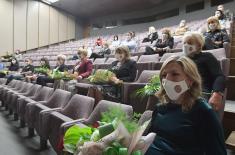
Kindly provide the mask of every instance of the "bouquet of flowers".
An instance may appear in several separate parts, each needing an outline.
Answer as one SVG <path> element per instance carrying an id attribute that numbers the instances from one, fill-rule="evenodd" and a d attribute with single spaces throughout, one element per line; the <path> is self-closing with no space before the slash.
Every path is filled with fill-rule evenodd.
<path id="1" fill-rule="evenodd" d="M 97 122 L 91 127 L 80 127 L 77 125 L 73 126 L 66 131 L 64 138 L 64 150 L 71 153 L 75 155 L 143 155 L 145 152 L 144 147 L 149 147 L 151 143 L 145 144 L 141 139 L 143 133 L 148 125 L 149 121 L 145 122 L 142 126 L 138 125 L 136 118 L 131 119 L 127 116 L 125 112 L 118 108 L 111 108 L 108 112 L 103 113 L 102 117 L 101 122 Z"/>
<path id="2" fill-rule="evenodd" d="M 8 70 L 1 70 L 0 73 L 3 74 L 7 75 L 9 72 Z"/>
<path id="3" fill-rule="evenodd" d="M 39 68 L 35 68 L 34 71 L 35 73 L 39 73 L 40 75 L 40 73 L 43 74 L 47 74 L 51 71 L 47 68 L 43 67 L 37 67 Z"/>
<path id="4" fill-rule="evenodd" d="M 112 72 L 108 70 L 98 69 L 100 70 L 98 70 L 92 75 L 88 77 L 88 80 L 92 83 L 100 83 L 98 84 L 103 83 L 107 83 L 111 81 L 111 78 L 115 76 L 116 75 Z"/>
<path id="5" fill-rule="evenodd" d="M 66 72 L 61 72 L 58 70 L 53 70 L 52 73 L 49 74 L 49 77 L 53 78 L 51 79 L 60 80 L 72 80 L 73 78 L 71 75 Z"/>
<path id="6" fill-rule="evenodd" d="M 158 90 L 159 92 L 160 86 L 160 79 L 159 75 L 157 75 L 153 76 L 150 80 L 149 83 L 142 88 L 136 91 L 136 95 L 138 96 L 142 96 L 141 97 L 154 95 Z"/>

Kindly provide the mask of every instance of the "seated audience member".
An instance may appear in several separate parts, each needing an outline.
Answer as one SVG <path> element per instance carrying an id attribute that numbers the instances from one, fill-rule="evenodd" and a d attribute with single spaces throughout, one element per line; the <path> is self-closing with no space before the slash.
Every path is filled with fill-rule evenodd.
<path id="1" fill-rule="evenodd" d="M 68 70 L 67 66 L 65 64 L 66 56 L 64 55 L 58 55 L 57 58 L 57 64 L 54 70 L 52 71 L 58 71 L 63 72 Z M 37 84 L 44 86 L 46 86 L 47 83 L 54 83 L 54 79 L 51 78 L 47 76 L 38 76 L 37 80 L 36 81 Z"/>
<path id="2" fill-rule="evenodd" d="M 110 46 L 111 49 L 114 50 L 121 45 L 120 44 L 120 43 L 118 35 L 114 35 L 113 40 Z"/>
<path id="3" fill-rule="evenodd" d="M 103 45 L 103 41 L 102 41 L 101 37 L 98 37 L 96 41 L 96 46 L 102 46 Z"/>
<path id="4" fill-rule="evenodd" d="M 131 52 L 134 52 L 137 46 L 137 43 L 135 39 L 134 38 L 134 33 L 132 32 L 128 32 L 126 35 L 126 39 L 125 40 L 121 42 L 121 46 L 127 46 Z"/>
<path id="5" fill-rule="evenodd" d="M 204 49 L 207 50 L 221 48 L 223 47 L 223 43 L 228 42 L 229 42 L 229 38 L 227 33 L 226 32 L 226 31 L 221 30 L 220 24 L 217 18 L 218 17 L 211 17 L 207 19 L 207 24 L 208 30 L 205 34 L 204 32 L 205 42 L 205 44 Z"/>
<path id="6" fill-rule="evenodd" d="M 36 80 L 38 76 L 43 76 L 41 75 L 46 76 L 49 74 L 47 73 L 35 73 L 32 75 L 26 76 L 26 81 L 31 82 L 31 81 L 35 81 Z M 42 59 L 41 57 L 40 64 L 40 68 L 42 68 L 50 70 L 50 66 L 49 61 L 47 58 L 43 57 Z"/>
<path id="7" fill-rule="evenodd" d="M 118 47 L 115 52 L 115 57 L 117 60 L 112 63 L 112 67 L 110 68 L 110 72 L 111 71 L 116 74 L 116 77 L 113 77 L 112 80 L 113 82 L 118 83 L 120 80 L 126 82 L 133 82 L 135 80 L 137 71 L 137 66 L 136 62 L 130 59 L 130 52 L 128 48 L 124 46 L 120 47 Z"/>
<path id="8" fill-rule="evenodd" d="M 148 46 L 146 47 L 144 55 L 160 54 L 158 55 L 162 56 L 165 53 L 169 51 L 169 50 L 173 48 L 174 44 L 174 39 L 171 35 L 171 33 L 169 29 L 165 28 L 162 31 L 162 39 L 158 39 L 156 43 L 152 49 L 150 46 Z"/>
<path id="9" fill-rule="evenodd" d="M 184 36 L 183 41 L 183 50 L 184 54 L 193 60 L 197 66 L 197 67 L 202 78 L 203 84 L 202 83 L 204 95 L 205 93 L 206 94 L 208 94 L 203 96 L 209 99 L 208 100 L 209 104 L 216 110 L 214 111 L 220 111 L 222 107 L 223 91 L 224 93 L 225 87 L 225 82 L 226 84 L 225 77 L 221 69 L 220 65 L 218 61 L 211 53 L 207 52 L 202 52 L 202 48 L 204 44 L 204 40 L 202 36 L 198 33 L 189 33 Z"/>
<path id="10" fill-rule="evenodd" d="M 219 21 L 221 28 L 222 29 L 226 30 L 227 26 L 226 27 L 227 21 L 225 17 L 225 16 L 221 10 L 216 10 L 215 15 L 215 17 L 217 17 Z"/>
<path id="11" fill-rule="evenodd" d="M 23 57 L 20 51 L 21 50 L 16 50 L 13 55 L 13 57 L 14 57 L 18 60 L 22 59 Z"/>
<path id="12" fill-rule="evenodd" d="M 233 15 L 229 10 L 225 10 L 223 5 L 219 5 L 217 6 L 217 10 L 223 11 L 222 12 L 223 14 L 225 19 L 227 20 L 231 20 L 232 17 L 233 19 Z"/>
<path id="13" fill-rule="evenodd" d="M 19 63 L 16 58 L 12 58 L 11 61 L 10 66 L 8 68 L 9 74 L 13 74 L 11 73 L 16 72 L 19 70 Z M 0 72 L 0 78 L 2 78 L 6 76 L 6 74 L 2 72 L 1 74 Z"/>
<path id="14" fill-rule="evenodd" d="M 178 36 L 183 35 L 184 35 L 184 33 L 188 31 L 188 28 L 186 24 L 186 20 L 181 20 L 181 21 L 178 28 L 175 30 L 174 35 Z"/>
<path id="15" fill-rule="evenodd" d="M 152 45 L 153 41 L 157 40 L 158 38 L 158 34 L 155 28 L 156 27 L 150 26 L 152 27 L 149 27 L 148 37 L 143 39 L 142 43 L 143 41 L 143 43 L 146 42 L 151 42 Z"/>
<path id="16" fill-rule="evenodd" d="M 92 53 L 90 57 L 91 58 L 95 58 L 93 59 L 100 58 L 109 57 L 107 56 L 111 54 L 111 49 L 110 51 L 109 44 L 108 43 L 104 43 L 102 46 L 102 48 L 100 52 L 96 53 Z"/>
<path id="17" fill-rule="evenodd" d="M 73 75 L 77 80 L 81 80 L 85 78 L 86 78 L 91 75 L 93 67 L 92 63 L 89 59 L 88 61 L 87 55 L 87 51 L 85 49 L 81 49 L 78 51 L 78 55 L 79 55 L 81 61 L 80 61 L 77 63 L 76 64 L 74 67 L 73 71 Z"/>
<path id="18" fill-rule="evenodd" d="M 15 79 L 19 79 L 19 80 L 23 78 L 24 77 L 29 76 L 27 75 L 32 75 L 32 74 L 34 71 L 34 66 L 32 64 L 32 59 L 28 58 L 26 58 L 25 61 L 25 65 L 20 72 L 16 72 L 12 74 L 7 75 L 7 85 L 11 80 Z"/>
<path id="19" fill-rule="evenodd" d="M 202 89 L 201 86 L 201 78 L 195 64 L 187 57 L 183 56 L 184 57 L 170 57 L 164 62 L 160 72 L 160 80 L 161 84 L 160 91 L 156 94 L 162 104 L 157 105 L 153 113 L 150 125 L 149 132 L 155 132 L 156 136 L 154 141 L 147 151 L 145 155 L 227 155 L 226 151 L 223 132 L 221 125 L 214 112 L 204 99 L 200 98 Z"/>

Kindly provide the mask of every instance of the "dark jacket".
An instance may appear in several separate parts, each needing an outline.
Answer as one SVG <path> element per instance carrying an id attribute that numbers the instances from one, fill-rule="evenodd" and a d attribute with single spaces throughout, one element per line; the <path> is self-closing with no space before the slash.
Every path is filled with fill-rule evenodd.
<path id="1" fill-rule="evenodd" d="M 79 65 L 78 69 L 75 71 L 79 73 L 79 76 L 83 76 L 81 77 L 86 78 L 91 75 L 93 67 L 92 62 L 90 60 L 87 60 L 80 62 L 75 66 Z"/>
<path id="2" fill-rule="evenodd" d="M 111 50 L 108 48 L 106 49 L 101 49 L 101 51 L 97 53 L 100 54 L 98 55 L 105 57 L 103 56 L 111 54 Z"/>
<path id="3" fill-rule="evenodd" d="M 186 112 L 182 111 L 182 108 L 180 104 L 169 103 L 165 105 L 161 105 L 157 106 L 153 113 L 149 132 L 153 132 L 157 134 L 153 143 L 148 150 L 145 155 L 227 155 L 224 141 L 224 137 L 221 125 L 214 111 L 208 104 L 204 99 L 198 99 L 194 105 L 193 105 L 192 109 Z"/>
<path id="4" fill-rule="evenodd" d="M 203 87 L 203 91 L 210 92 L 214 91 L 217 92 L 223 92 L 225 88 L 225 84 L 226 82 L 225 77 L 221 69 L 220 65 L 218 61 L 211 53 L 205 52 L 201 52 L 197 54 L 196 54 L 192 57 L 191 58 L 195 63 L 202 78 L 203 84 L 202 89 Z"/>
<path id="5" fill-rule="evenodd" d="M 226 31 L 220 30 L 215 30 L 213 33 L 212 31 L 206 32 L 204 33 L 205 41 L 205 45 L 204 49 L 207 50 L 221 48 L 223 47 L 223 43 L 228 42 L 230 42 L 229 37 Z M 213 43 L 216 41 L 222 41 L 222 43 L 218 45 Z"/>
<path id="6" fill-rule="evenodd" d="M 25 72 L 30 72 L 30 70 L 33 74 L 34 70 L 34 66 L 32 65 L 26 65 L 28 66 L 24 66 L 22 69 L 23 74 Z"/>
<path id="7" fill-rule="evenodd" d="M 63 64 L 59 66 L 54 67 L 56 68 L 54 69 L 58 68 L 58 71 L 63 72 L 68 70 L 68 67 L 64 64 Z"/>
<path id="8" fill-rule="evenodd" d="M 15 64 L 11 64 L 8 68 L 9 71 L 18 71 L 19 69 L 19 64 L 17 63 Z"/>
<path id="9" fill-rule="evenodd" d="M 117 65 L 119 61 L 114 61 L 112 64 L 112 66 L 110 70 L 115 73 L 117 78 L 124 81 L 125 82 L 133 82 L 135 80 L 137 71 L 137 65 L 135 61 L 128 59 L 130 60 L 126 60 L 119 68 Z"/>
<path id="10" fill-rule="evenodd" d="M 156 32 L 149 34 L 147 38 L 144 38 L 142 42 L 149 42 L 154 43 L 152 42 L 158 39 L 158 33 Z"/>
<path id="11" fill-rule="evenodd" d="M 160 48 L 164 48 L 168 47 L 172 49 L 174 45 L 174 39 L 175 38 L 171 37 L 168 39 L 164 42 L 163 43 L 162 39 L 158 39 L 158 40 L 154 46 L 155 47 Z"/>

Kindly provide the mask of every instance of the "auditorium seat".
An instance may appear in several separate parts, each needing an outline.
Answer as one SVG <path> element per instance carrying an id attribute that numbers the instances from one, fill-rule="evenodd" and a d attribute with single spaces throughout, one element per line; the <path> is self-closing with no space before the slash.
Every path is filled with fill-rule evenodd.
<path id="1" fill-rule="evenodd" d="M 142 72 L 142 71 L 147 70 L 152 70 L 153 68 L 152 69 L 153 64 L 159 62 L 159 55 L 157 54 L 153 54 L 155 55 L 141 55 L 137 63 L 137 68 L 139 76 Z"/>
<path id="2" fill-rule="evenodd" d="M 59 139 L 63 136 L 65 131 L 61 127 L 62 123 L 70 122 L 74 120 L 83 119 L 87 119 L 90 115 L 93 110 L 94 106 L 94 99 L 90 97 L 79 95 L 77 94 L 72 97 L 67 105 L 61 110 L 54 112 L 53 112 L 49 115 L 45 115 L 45 113 L 42 113 L 39 115 L 44 114 L 40 117 L 42 118 L 42 122 L 40 125 L 40 134 L 39 134 L 44 141 L 48 139 L 51 145 L 56 152 L 59 153 L 59 150 L 57 150 L 57 145 L 59 141 Z"/>
<path id="3" fill-rule="evenodd" d="M 25 121 L 27 116 L 26 111 L 26 107 L 28 103 L 35 104 L 38 102 L 47 101 L 50 97 L 54 91 L 54 89 L 52 88 L 47 87 L 43 87 L 32 97 L 19 98 L 17 101 L 17 113 L 20 119 L 21 127 L 24 127 Z"/>
<path id="4" fill-rule="evenodd" d="M 34 103 L 28 103 L 26 107 L 26 122 L 28 126 L 29 132 L 29 133 L 33 133 L 33 129 L 35 128 L 38 133 L 39 130 L 40 120 L 39 116 L 40 112 L 45 111 L 51 111 L 62 109 L 68 102 L 71 97 L 71 93 L 67 91 L 59 89 L 56 89 L 54 92 L 47 101 L 38 102 Z"/>
<path id="5" fill-rule="evenodd" d="M 99 68 L 99 65 L 105 64 L 105 62 L 107 58 L 96 58 L 93 63 L 93 69 L 95 69 L 95 70 Z"/>
<path id="6" fill-rule="evenodd" d="M 147 102 L 148 97 L 141 98 L 136 96 L 135 94 L 137 90 L 144 87 L 154 75 L 158 75 L 159 73 L 159 71 L 155 70 L 144 70 L 140 75 L 137 81 L 132 83 L 124 83 L 122 87 L 122 102 L 124 103 L 132 106 L 135 112 L 143 113 L 144 112 L 146 108 Z"/>
<path id="7" fill-rule="evenodd" d="M 36 93 L 38 93 L 42 86 L 37 84 L 33 85 L 29 85 L 29 86 L 28 90 L 24 93 L 14 94 L 12 94 L 11 99 L 11 101 L 9 102 L 11 106 L 8 108 L 11 108 L 13 111 L 15 119 L 16 120 L 18 119 L 17 108 L 17 103 L 18 99 L 23 98 L 29 97 L 33 97 Z"/>
<path id="8" fill-rule="evenodd" d="M 76 120 L 68 122 L 62 124 L 61 127 L 65 133 L 66 130 L 70 127 L 76 124 L 82 127 L 88 126 L 92 125 L 98 121 L 102 120 L 101 119 L 102 113 L 107 111 L 111 108 L 116 108 L 114 107 L 121 108 L 123 110 L 124 110 L 128 117 L 132 117 L 133 115 L 133 110 L 132 106 L 127 105 L 114 102 L 103 100 L 101 100 L 97 105 L 93 111 L 87 119 L 80 120 Z"/>

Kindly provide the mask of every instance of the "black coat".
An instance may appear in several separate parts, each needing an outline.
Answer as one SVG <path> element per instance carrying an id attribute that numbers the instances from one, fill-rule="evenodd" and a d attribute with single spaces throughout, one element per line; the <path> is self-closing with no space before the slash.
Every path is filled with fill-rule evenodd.
<path id="1" fill-rule="evenodd" d="M 137 65 L 135 61 L 128 59 L 130 60 L 126 60 L 119 68 L 117 65 L 119 61 L 114 61 L 112 64 L 112 66 L 110 70 L 114 73 L 115 73 L 117 78 L 124 81 L 125 82 L 133 82 L 135 80 L 137 72 Z"/>

